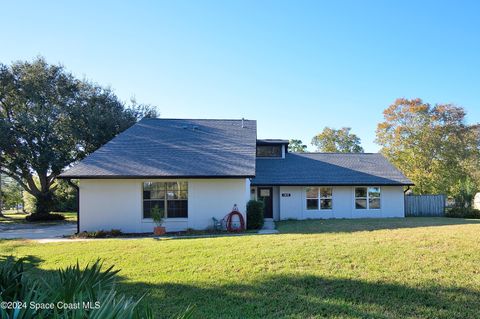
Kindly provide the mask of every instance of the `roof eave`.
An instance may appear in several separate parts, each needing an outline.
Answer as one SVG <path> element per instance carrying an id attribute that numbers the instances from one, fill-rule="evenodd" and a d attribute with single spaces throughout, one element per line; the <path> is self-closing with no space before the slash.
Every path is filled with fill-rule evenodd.
<path id="1" fill-rule="evenodd" d="M 263 182 L 259 183 L 252 181 L 251 184 L 253 186 L 415 186 L 415 184 L 411 183 L 356 183 L 284 183 L 286 182 L 278 183 L 267 183 Z"/>
<path id="2" fill-rule="evenodd" d="M 254 178 L 255 175 L 196 175 L 171 175 L 167 176 L 163 175 L 160 176 L 156 175 L 59 175 L 56 179 L 216 179 L 239 178 Z"/>
<path id="3" fill-rule="evenodd" d="M 289 143 L 289 141 L 287 140 L 267 140 L 257 139 L 256 145 L 260 145 L 264 146 L 269 145 L 288 145 Z"/>

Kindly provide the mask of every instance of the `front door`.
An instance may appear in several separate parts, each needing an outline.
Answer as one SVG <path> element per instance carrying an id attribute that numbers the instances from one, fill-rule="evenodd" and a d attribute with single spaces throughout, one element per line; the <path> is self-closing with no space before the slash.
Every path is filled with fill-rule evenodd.
<path id="1" fill-rule="evenodd" d="M 257 195 L 258 200 L 263 202 L 264 204 L 264 218 L 273 218 L 273 207 L 272 187 L 258 187 L 257 189 L 258 194 Z"/>

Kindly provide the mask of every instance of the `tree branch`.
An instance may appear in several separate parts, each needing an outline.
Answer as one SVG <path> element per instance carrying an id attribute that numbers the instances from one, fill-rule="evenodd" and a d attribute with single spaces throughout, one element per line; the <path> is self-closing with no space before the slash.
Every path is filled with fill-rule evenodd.
<path id="1" fill-rule="evenodd" d="M 47 178 L 47 184 L 49 188 L 52 184 L 53 185 L 54 182 L 57 175 L 56 175 L 52 173 L 53 174 L 48 175 Z"/>
<path id="2" fill-rule="evenodd" d="M 30 188 L 31 192 L 32 190 L 32 195 L 34 195 L 34 196 L 40 193 L 40 191 L 34 181 L 32 176 L 28 176 L 26 179 L 27 183 Z"/>
<path id="3" fill-rule="evenodd" d="M 32 195 L 35 195 L 33 191 L 25 184 L 21 178 L 15 175 L 10 172 L 3 169 L 0 169 L 0 172 L 3 173 L 8 176 L 15 180 L 17 182 L 18 182 L 21 187 L 26 191 Z"/>

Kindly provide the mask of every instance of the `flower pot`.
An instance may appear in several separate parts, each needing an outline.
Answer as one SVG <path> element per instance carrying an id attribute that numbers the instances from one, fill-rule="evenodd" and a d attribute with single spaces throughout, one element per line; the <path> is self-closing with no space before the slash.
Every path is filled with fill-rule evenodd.
<path id="1" fill-rule="evenodd" d="M 165 227 L 161 226 L 158 226 L 154 227 L 154 235 L 158 236 L 163 235 L 166 233 Z"/>

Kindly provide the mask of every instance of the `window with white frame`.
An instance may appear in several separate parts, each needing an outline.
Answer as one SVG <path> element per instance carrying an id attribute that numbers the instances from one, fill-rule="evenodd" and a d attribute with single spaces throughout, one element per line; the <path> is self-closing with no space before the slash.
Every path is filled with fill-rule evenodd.
<path id="1" fill-rule="evenodd" d="M 171 182 L 143 182 L 143 218 L 151 218 L 151 210 L 157 207 L 160 211 L 160 214 L 167 218 L 188 218 L 188 183 L 185 181 L 175 181 Z"/>
<path id="2" fill-rule="evenodd" d="M 332 187 L 306 187 L 306 206 L 307 210 L 325 210 L 332 209 Z"/>
<path id="3" fill-rule="evenodd" d="M 355 187 L 355 209 L 381 209 L 380 199 L 381 193 L 380 187 Z"/>

